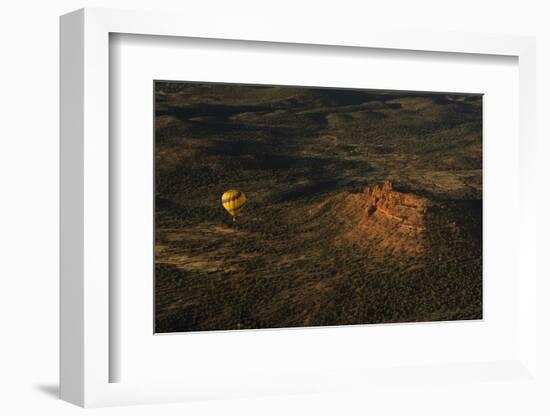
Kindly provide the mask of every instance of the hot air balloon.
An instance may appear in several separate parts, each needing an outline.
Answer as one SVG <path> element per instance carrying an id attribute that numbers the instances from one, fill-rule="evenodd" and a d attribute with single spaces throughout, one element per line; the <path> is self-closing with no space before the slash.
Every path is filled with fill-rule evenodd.
<path id="1" fill-rule="evenodd" d="M 221 199 L 222 205 L 229 213 L 233 217 L 233 221 L 235 221 L 237 216 L 244 206 L 246 202 L 246 197 L 244 193 L 238 190 L 231 189 L 223 193 Z"/>

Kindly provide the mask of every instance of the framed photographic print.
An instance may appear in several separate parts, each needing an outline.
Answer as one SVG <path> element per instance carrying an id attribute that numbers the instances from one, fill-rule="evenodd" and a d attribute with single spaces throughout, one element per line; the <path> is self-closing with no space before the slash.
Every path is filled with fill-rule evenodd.
<path id="1" fill-rule="evenodd" d="M 457 94 L 395 91 L 155 81 L 155 333 L 173 332 L 482 319 L 482 96 L 478 94 Z"/>
<path id="2" fill-rule="evenodd" d="M 390 31 L 374 27 L 358 34 L 327 32 L 313 24 L 310 31 L 243 24 L 241 34 L 235 34 L 228 22 L 210 26 L 173 14 L 86 9 L 61 17 L 61 397 L 82 407 L 319 392 L 376 392 L 378 399 L 397 393 L 408 397 L 412 383 L 446 398 L 459 382 L 464 393 L 485 391 L 488 398 L 519 386 L 542 386 L 536 375 L 535 220 L 532 213 L 535 99 L 534 40 L 527 37 Z"/>

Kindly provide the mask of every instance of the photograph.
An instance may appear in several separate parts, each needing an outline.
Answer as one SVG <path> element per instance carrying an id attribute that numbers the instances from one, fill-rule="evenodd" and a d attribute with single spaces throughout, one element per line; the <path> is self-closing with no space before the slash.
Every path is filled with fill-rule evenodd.
<path id="1" fill-rule="evenodd" d="M 240 84 L 154 80 L 154 333 L 172 333 L 468 320 L 483 319 L 482 228 L 482 111 L 483 95 L 464 92 L 436 92 Z"/>

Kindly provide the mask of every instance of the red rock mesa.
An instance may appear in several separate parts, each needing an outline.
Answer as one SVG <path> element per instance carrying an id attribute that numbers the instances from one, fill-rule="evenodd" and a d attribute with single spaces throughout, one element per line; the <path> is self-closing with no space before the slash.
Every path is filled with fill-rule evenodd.
<path id="1" fill-rule="evenodd" d="M 367 187 L 360 193 L 342 193 L 321 204 L 317 213 L 323 210 L 329 211 L 343 232 L 336 233 L 336 241 L 340 243 L 352 243 L 364 247 L 372 257 L 401 256 L 416 256 L 426 251 L 428 241 L 427 237 L 428 229 L 433 223 L 433 210 L 438 204 L 428 199 L 413 194 L 394 191 L 392 181 L 387 180 L 382 186 Z"/>

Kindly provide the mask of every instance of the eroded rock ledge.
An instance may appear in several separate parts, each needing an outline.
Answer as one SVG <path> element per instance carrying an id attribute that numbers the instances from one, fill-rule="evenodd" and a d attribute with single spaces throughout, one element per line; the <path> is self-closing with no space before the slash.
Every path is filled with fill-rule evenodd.
<path id="1" fill-rule="evenodd" d="M 442 224 L 453 234 L 454 224 L 441 219 L 437 211 L 438 203 L 417 195 L 401 192 L 394 190 L 392 181 L 387 180 L 383 185 L 367 187 L 361 192 L 357 193 L 346 192 L 338 195 L 326 201 L 318 207 L 317 214 L 328 211 L 335 221 L 335 226 L 341 228 L 335 233 L 336 243 L 351 243 L 359 245 L 367 249 L 372 256 L 384 257 L 389 255 L 412 256 L 424 253 L 428 248 L 428 241 L 427 234 L 435 227 L 440 228 Z"/>
<path id="2" fill-rule="evenodd" d="M 375 216 L 377 221 L 383 217 L 394 224 L 393 225 L 407 232 L 418 233 L 422 232 L 426 230 L 426 224 L 425 222 L 429 207 L 434 205 L 430 200 L 411 194 L 403 193 L 393 190 L 393 182 L 388 180 L 381 186 L 366 187 L 362 193 L 351 193 L 346 196 L 343 202 L 342 213 L 346 216 L 351 215 L 355 216 L 360 215 L 358 226 L 360 229 L 372 221 Z"/>

